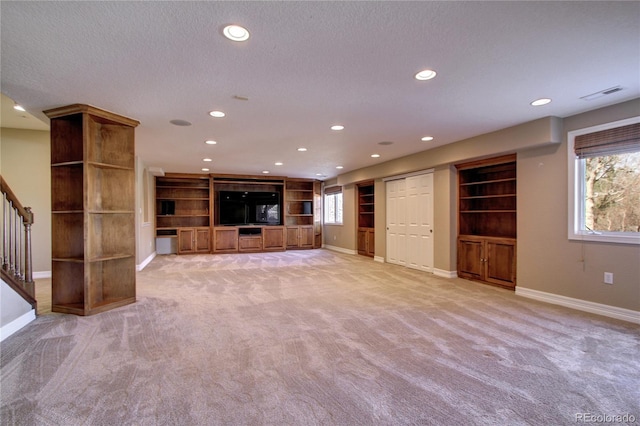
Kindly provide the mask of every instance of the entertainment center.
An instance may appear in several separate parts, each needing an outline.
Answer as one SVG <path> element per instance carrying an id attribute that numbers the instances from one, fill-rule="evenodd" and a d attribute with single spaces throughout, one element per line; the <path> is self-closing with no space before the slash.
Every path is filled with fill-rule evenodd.
<path id="1" fill-rule="evenodd" d="M 224 253 L 283 251 L 289 249 L 309 249 L 322 247 L 321 207 L 321 182 L 316 180 L 246 175 L 210 175 L 169 173 L 156 178 L 156 247 L 158 254 Z"/>

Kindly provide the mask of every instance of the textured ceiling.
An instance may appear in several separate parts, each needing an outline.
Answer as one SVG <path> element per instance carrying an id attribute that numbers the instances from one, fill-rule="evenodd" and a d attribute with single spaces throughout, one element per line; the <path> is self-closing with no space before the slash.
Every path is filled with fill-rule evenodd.
<path id="1" fill-rule="evenodd" d="M 29 112 L 45 121 L 42 110 L 74 103 L 88 103 L 141 121 L 136 133 L 137 153 L 149 165 L 176 172 L 200 172 L 203 157 L 212 157 L 211 172 L 256 174 L 268 170 L 277 175 L 330 178 L 338 174 L 549 115 L 565 116 L 634 98 L 640 95 L 640 2 L 18 2 L 1 1 L 1 91 L 26 107 Z M 222 26 L 233 22 L 248 27 L 252 37 L 245 43 L 234 43 L 221 36 Z M 581 97 L 619 84 L 624 90 L 590 102 Z M 426 67 L 438 71 L 436 79 L 417 82 L 412 75 Z M 552 97 L 552 104 L 535 108 L 528 104 L 539 97 Z M 227 112 L 225 119 L 212 119 L 207 113 L 215 108 Z M 174 119 L 188 120 L 193 125 L 180 128 L 169 123 Z M 332 124 L 344 124 L 342 132 L 329 130 Z M 419 140 L 425 134 L 435 136 L 433 143 Z M 216 146 L 204 145 L 206 138 L 218 141 Z M 301 145 L 309 149 L 304 154 L 296 151 Z"/>

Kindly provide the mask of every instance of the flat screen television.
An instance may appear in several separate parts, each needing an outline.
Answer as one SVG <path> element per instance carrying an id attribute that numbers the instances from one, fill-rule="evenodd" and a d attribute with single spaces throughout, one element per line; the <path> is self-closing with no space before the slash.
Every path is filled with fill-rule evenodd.
<path id="1" fill-rule="evenodd" d="M 218 203 L 219 213 L 219 220 L 221 225 L 281 225 L 281 194 L 278 192 L 234 191 L 220 191 Z"/>

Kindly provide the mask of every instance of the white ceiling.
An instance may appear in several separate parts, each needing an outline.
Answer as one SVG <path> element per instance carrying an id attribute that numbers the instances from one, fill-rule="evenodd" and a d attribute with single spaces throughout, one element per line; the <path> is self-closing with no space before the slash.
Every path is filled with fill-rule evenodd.
<path id="1" fill-rule="evenodd" d="M 203 157 L 212 157 L 211 172 L 253 174 L 267 170 L 276 175 L 330 178 L 338 174 L 546 116 L 567 116 L 640 96 L 640 2 L 232 2 L 45 2 L 1 1 L 1 91 L 46 123 L 42 110 L 74 103 L 88 103 L 141 121 L 136 131 L 137 153 L 149 165 L 175 172 L 200 172 Z M 232 22 L 245 26 L 252 34 L 246 43 L 231 42 L 221 35 L 222 27 Z M 590 102 L 579 98 L 618 85 L 624 90 Z M 412 75 L 426 67 L 438 71 L 436 79 L 417 82 Z M 528 104 L 539 97 L 552 97 L 552 104 L 535 108 Z M 213 119 L 207 115 L 213 108 L 227 112 L 225 119 Z M 173 119 L 187 120 L 193 125 L 183 128 L 170 124 Z M 332 124 L 344 124 L 342 132 L 329 130 Z M 419 140 L 425 134 L 435 136 L 433 143 Z M 205 139 L 217 139 L 217 146 L 204 145 Z M 304 154 L 296 151 L 301 145 L 309 149 Z"/>

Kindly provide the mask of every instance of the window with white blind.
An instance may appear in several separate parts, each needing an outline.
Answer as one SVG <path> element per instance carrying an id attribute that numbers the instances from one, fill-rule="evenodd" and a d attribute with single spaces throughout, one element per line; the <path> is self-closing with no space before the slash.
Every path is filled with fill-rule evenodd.
<path id="1" fill-rule="evenodd" d="M 343 224 L 343 202 L 342 187 L 338 186 L 325 188 L 324 203 L 324 224 Z"/>
<path id="2" fill-rule="evenodd" d="M 580 240 L 640 244 L 640 117 L 633 118 L 574 131 L 568 133 L 569 203 L 569 221 L 568 238 Z"/>

